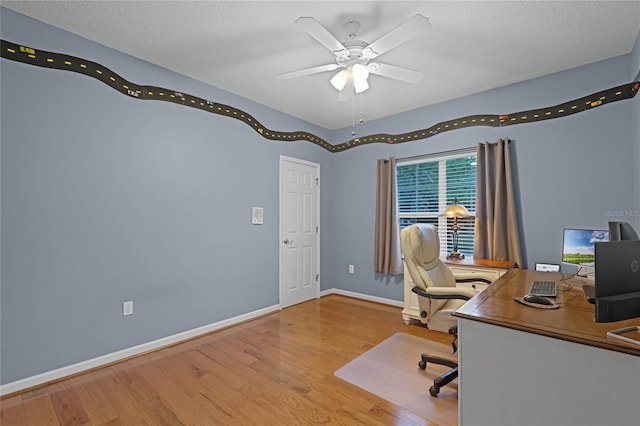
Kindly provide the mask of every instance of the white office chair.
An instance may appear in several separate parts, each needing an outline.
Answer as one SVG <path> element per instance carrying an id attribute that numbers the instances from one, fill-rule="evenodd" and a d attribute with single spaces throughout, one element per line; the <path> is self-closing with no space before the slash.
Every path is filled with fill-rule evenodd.
<path id="1" fill-rule="evenodd" d="M 445 332 L 452 326 L 456 325 L 456 320 L 451 314 L 477 293 L 470 287 L 456 287 L 459 282 L 473 282 L 492 283 L 492 277 L 479 274 L 455 274 L 440 260 L 440 242 L 436 228 L 432 225 L 419 223 L 404 228 L 401 232 L 401 245 L 407 270 L 413 282 L 414 287 L 412 291 L 418 295 L 418 301 L 421 317 L 420 321 L 427 325 L 429 329 Z"/>
<path id="2" fill-rule="evenodd" d="M 476 274 L 454 275 L 451 271 L 440 259 L 440 242 L 436 228 L 429 224 L 413 224 L 401 230 L 401 245 L 407 270 L 414 284 L 412 291 L 418 295 L 418 303 L 421 317 L 420 321 L 430 329 L 445 332 L 455 336 L 452 344 L 454 353 L 456 351 L 457 321 L 451 314 L 476 294 L 475 289 L 468 287 L 457 287 L 458 282 L 473 282 L 492 283 L 491 277 L 483 277 Z M 449 383 L 458 376 L 457 363 L 448 359 L 422 354 L 419 367 L 424 370 L 429 362 L 448 366 L 453 369 L 435 379 L 433 386 L 429 389 L 431 396 L 437 396 L 441 387 Z"/>

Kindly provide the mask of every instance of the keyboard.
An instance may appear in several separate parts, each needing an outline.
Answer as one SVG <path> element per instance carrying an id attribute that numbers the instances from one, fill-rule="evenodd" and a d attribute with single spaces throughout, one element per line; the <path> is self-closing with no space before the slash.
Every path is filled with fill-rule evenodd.
<path id="1" fill-rule="evenodd" d="M 557 283 L 554 281 L 534 281 L 531 286 L 529 292 L 530 295 L 534 295 L 546 297 L 557 297 Z"/>

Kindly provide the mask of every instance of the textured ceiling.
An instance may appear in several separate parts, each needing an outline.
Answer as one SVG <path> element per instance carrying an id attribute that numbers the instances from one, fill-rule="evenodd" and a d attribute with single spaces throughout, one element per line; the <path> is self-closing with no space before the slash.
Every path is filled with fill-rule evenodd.
<path id="1" fill-rule="evenodd" d="M 373 75 L 369 77 L 370 88 L 363 96 L 364 120 L 372 120 L 632 52 L 640 27 L 640 1 L 357 1 L 353 2 L 321 1 L 46 1 L 3 1 L 2 6 L 206 83 L 229 91 L 331 130 L 352 126 L 352 101 L 338 102 L 337 92 L 329 83 L 331 72 L 289 80 L 276 79 L 277 74 L 333 62 L 333 54 L 293 23 L 299 16 L 312 16 L 341 41 L 347 38 L 342 25 L 355 18 L 362 23 L 358 38 L 370 43 L 419 12 L 431 20 L 431 29 L 426 33 L 380 56 L 378 61 L 421 71 L 426 75 L 418 84 L 408 84 Z M 135 83 L 154 85 L 153 80 Z"/>

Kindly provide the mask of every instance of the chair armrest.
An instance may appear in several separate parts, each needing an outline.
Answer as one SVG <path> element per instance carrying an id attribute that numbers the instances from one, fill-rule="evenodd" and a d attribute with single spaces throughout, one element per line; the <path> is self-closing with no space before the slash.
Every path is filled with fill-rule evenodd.
<path id="1" fill-rule="evenodd" d="M 410 290 L 420 296 L 433 299 L 451 299 L 468 300 L 477 294 L 476 292 L 471 289 L 454 287 L 431 287 L 426 291 L 418 287 L 414 287 Z"/>
<path id="2" fill-rule="evenodd" d="M 453 275 L 455 276 L 456 282 L 462 282 L 466 283 L 471 282 L 479 282 L 483 283 L 490 284 L 495 280 L 489 275 L 484 275 L 477 273 L 470 273 L 466 274 L 462 273 L 457 273 Z"/>

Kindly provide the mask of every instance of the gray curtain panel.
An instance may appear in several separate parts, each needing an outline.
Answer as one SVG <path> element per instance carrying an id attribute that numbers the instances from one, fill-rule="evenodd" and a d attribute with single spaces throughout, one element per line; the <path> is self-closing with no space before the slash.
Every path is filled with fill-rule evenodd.
<path id="1" fill-rule="evenodd" d="M 376 206 L 375 253 L 375 258 L 374 263 L 375 273 L 390 274 L 398 274 L 403 272 L 402 267 L 401 251 L 399 237 L 399 225 L 396 188 L 396 161 L 394 157 L 389 159 L 381 159 L 377 161 L 377 183 Z"/>
<path id="2" fill-rule="evenodd" d="M 474 257 L 495 260 L 511 260 L 516 262 L 517 266 L 522 267 L 520 239 L 518 228 L 512 177 L 510 153 L 510 141 L 506 139 L 501 139 L 494 143 L 482 143 L 478 145 L 477 184 L 476 209 L 476 222 L 474 248 Z"/>

